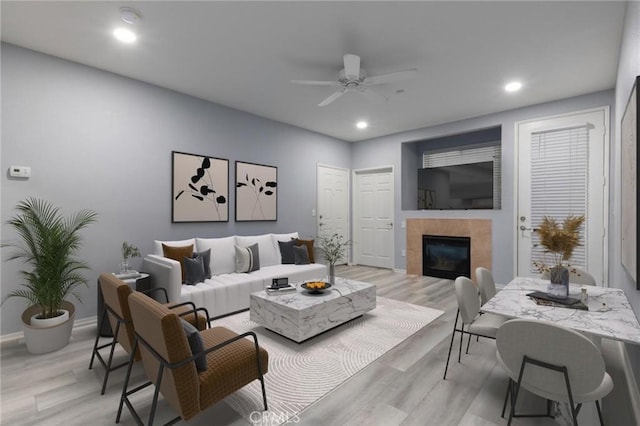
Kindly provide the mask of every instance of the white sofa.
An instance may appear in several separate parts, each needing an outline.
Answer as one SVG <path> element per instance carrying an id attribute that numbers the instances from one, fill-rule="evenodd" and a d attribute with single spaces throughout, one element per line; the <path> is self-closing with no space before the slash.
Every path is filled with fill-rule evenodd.
<path id="1" fill-rule="evenodd" d="M 282 264 L 278 241 L 289 241 L 293 238 L 298 238 L 298 232 L 285 234 L 268 234 L 252 236 L 232 236 L 221 238 L 195 238 L 178 241 L 155 241 L 155 253 L 146 255 L 143 261 L 142 270 L 152 275 L 155 287 L 162 287 L 166 289 L 171 302 L 191 301 L 198 307 L 206 307 L 211 317 L 216 317 L 247 309 L 249 309 L 250 293 L 262 290 L 272 283 L 272 279 L 287 277 L 291 283 L 324 278 L 327 274 L 326 265 L 314 263 L 304 265 Z M 201 252 L 211 248 L 210 266 L 212 274 L 211 278 L 195 285 L 183 285 L 180 262 L 163 256 L 162 244 L 173 246 L 193 245 L 194 251 Z M 247 273 L 235 273 L 235 245 L 246 247 L 258 243 L 260 269 Z"/>

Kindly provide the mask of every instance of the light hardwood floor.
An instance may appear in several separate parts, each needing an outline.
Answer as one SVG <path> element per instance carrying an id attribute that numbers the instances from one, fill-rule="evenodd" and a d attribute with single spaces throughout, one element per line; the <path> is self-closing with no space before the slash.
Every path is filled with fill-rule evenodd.
<path id="1" fill-rule="evenodd" d="M 507 424 L 500 416 L 507 378 L 495 361 L 495 342 L 487 338 L 472 343 L 469 355 L 464 355 L 459 365 L 453 354 L 446 382 L 442 377 L 457 306 L 452 281 L 403 274 L 377 268 L 341 266 L 337 268 L 337 275 L 376 284 L 379 296 L 444 310 L 445 314 L 390 351 L 294 418 L 291 423 L 306 425 L 477 425 L 482 426 Z M 0 425 L 108 425 L 114 422 L 125 371 L 121 369 L 111 374 L 105 396 L 99 396 L 103 370 L 98 364 L 90 371 L 88 366 L 96 329 L 94 325 L 75 330 L 70 344 L 58 352 L 42 355 L 30 355 L 23 344 L 3 344 L 0 356 L 1 383 L 0 404 Z M 250 425 L 222 401 L 184 425 Z M 176 414 L 161 401 L 156 424 L 172 419 Z M 551 419 L 516 419 L 513 425 L 555 425 Z M 144 390 L 133 400 L 136 406 L 149 406 L 152 391 Z M 126 408 L 121 425 L 135 425 Z M 142 370 L 138 364 L 134 371 L 134 380 L 142 381 Z M 124 351 L 118 351 L 119 359 L 124 359 Z M 146 415 L 148 411 L 143 408 L 141 414 Z"/>

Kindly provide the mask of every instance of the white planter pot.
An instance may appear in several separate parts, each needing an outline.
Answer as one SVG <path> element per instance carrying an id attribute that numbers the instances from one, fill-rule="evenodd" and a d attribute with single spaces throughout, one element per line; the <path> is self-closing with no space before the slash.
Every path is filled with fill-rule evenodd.
<path id="1" fill-rule="evenodd" d="M 69 342 L 75 316 L 75 306 L 69 302 L 64 301 L 62 305 L 63 310 L 66 310 L 68 316 L 64 319 L 53 318 L 52 320 L 59 322 L 55 325 L 42 328 L 33 324 L 32 318 L 40 313 L 40 306 L 33 306 L 26 309 L 22 315 L 23 330 L 28 352 L 35 354 L 41 354 L 56 351 L 66 346 Z M 40 321 L 49 321 L 47 320 L 37 320 Z"/>
<path id="2" fill-rule="evenodd" d="M 39 318 L 40 314 L 36 314 L 31 317 L 30 322 L 31 327 L 36 328 L 47 328 L 55 326 L 59 324 L 63 323 L 69 319 L 69 311 L 63 309 L 62 311 L 61 309 L 62 315 L 52 318 L 47 318 L 43 319 Z"/>

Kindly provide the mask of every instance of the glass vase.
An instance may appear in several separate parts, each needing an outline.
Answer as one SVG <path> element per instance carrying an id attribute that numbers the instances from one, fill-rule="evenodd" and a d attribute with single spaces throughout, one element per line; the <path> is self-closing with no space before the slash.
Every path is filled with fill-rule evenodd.
<path id="1" fill-rule="evenodd" d="M 330 263 L 329 266 L 329 270 L 328 279 L 330 284 L 335 284 L 335 264 Z"/>
<path id="2" fill-rule="evenodd" d="M 552 297 L 562 299 L 567 298 L 569 293 L 569 271 L 566 267 L 562 266 L 556 266 L 549 269 L 550 282 L 547 289 L 547 294 Z"/>

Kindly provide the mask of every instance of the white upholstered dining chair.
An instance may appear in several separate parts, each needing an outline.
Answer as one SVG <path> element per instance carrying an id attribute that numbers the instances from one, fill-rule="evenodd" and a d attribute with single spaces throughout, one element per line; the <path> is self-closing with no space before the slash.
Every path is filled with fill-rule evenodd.
<path id="1" fill-rule="evenodd" d="M 483 267 L 477 267 L 475 271 L 479 291 L 481 300 L 481 304 L 483 305 L 496 294 L 496 287 L 494 279 L 492 273 L 487 269 Z"/>
<path id="2" fill-rule="evenodd" d="M 613 389 L 613 381 L 605 371 L 605 363 L 598 347 L 586 336 L 576 331 L 548 322 L 534 320 L 514 319 L 504 323 L 497 332 L 496 340 L 498 361 L 510 377 L 505 406 L 510 395 L 511 408 L 508 422 L 509 426 L 514 417 L 530 417 L 530 415 L 519 415 L 514 412 L 521 387 L 549 401 L 565 402 L 569 404 L 574 425 L 577 425 L 577 415 L 583 403 L 595 401 L 601 425 L 603 424 L 601 408 L 598 401 Z M 551 417 L 549 402 L 546 414 L 531 415 L 535 417 L 546 416 Z"/>
<path id="3" fill-rule="evenodd" d="M 446 380 L 446 376 L 450 359 L 453 344 L 456 332 L 460 332 L 460 344 L 458 358 L 458 362 L 460 362 L 464 335 L 467 334 L 469 338 L 473 335 L 495 339 L 497 330 L 507 319 L 498 315 L 488 314 L 480 315 L 480 302 L 477 290 L 475 286 L 469 278 L 462 276 L 456 279 L 454 283 L 456 298 L 458 303 L 458 307 L 452 335 L 443 379 Z M 458 328 L 458 319 L 461 319 L 461 323 L 460 328 Z M 469 340 L 467 346 L 467 352 L 468 354 Z"/>

